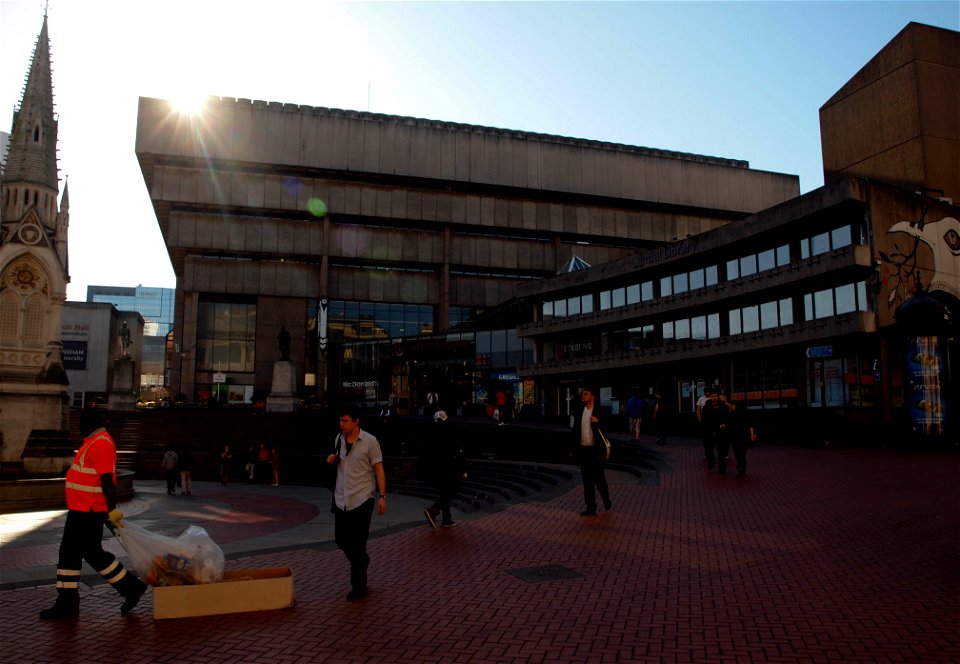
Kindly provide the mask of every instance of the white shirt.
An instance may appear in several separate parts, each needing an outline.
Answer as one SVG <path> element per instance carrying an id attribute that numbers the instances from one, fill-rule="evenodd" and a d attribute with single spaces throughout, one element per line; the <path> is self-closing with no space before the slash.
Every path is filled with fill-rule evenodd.
<path id="1" fill-rule="evenodd" d="M 581 423 L 581 446 L 594 446 L 595 443 L 591 420 L 592 416 L 592 409 L 584 407 Z"/>
<path id="2" fill-rule="evenodd" d="M 338 508 L 347 511 L 354 509 L 375 496 L 376 480 L 374 470 L 375 465 L 383 462 L 382 453 L 378 440 L 371 434 L 360 430 L 356 440 L 351 447 L 341 436 L 340 453 L 334 499 Z"/>

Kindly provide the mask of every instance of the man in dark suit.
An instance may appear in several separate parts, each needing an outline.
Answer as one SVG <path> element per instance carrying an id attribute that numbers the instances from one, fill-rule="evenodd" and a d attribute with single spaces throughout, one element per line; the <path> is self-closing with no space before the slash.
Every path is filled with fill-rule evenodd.
<path id="1" fill-rule="evenodd" d="M 574 417 L 571 440 L 573 444 L 571 455 L 579 464 L 581 470 L 586 508 L 580 516 L 593 516 L 597 513 L 596 491 L 599 491 L 604 507 L 608 511 L 612 508 L 604 470 L 606 451 L 599 430 L 602 420 L 602 414 L 599 407 L 595 402 L 593 389 L 583 389 L 581 395 L 583 407 Z"/>

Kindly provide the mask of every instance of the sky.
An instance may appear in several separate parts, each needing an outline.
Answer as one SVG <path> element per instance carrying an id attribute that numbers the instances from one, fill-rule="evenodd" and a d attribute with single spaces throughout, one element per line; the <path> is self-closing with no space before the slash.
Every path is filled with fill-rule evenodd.
<path id="1" fill-rule="evenodd" d="M 960 31 L 960 2 L 945 2 L 363 2 L 195 0 L 0 0 L 0 129 L 9 132 L 47 5 L 59 139 L 60 174 L 69 179 L 70 213 L 68 300 L 85 301 L 87 285 L 175 287 L 175 278 L 134 151 L 138 97 L 180 98 L 191 95 L 209 95 L 358 110 L 589 139 L 748 161 L 753 169 L 798 175 L 803 194 L 823 185 L 818 109 L 911 21 Z"/>

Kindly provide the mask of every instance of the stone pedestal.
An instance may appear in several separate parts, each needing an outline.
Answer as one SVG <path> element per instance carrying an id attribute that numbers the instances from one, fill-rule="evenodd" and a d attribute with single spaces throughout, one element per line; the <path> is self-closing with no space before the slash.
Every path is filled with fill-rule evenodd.
<path id="1" fill-rule="evenodd" d="M 274 365 L 272 385 L 271 391 L 266 401 L 266 411 L 271 412 L 294 412 L 299 404 L 299 400 L 296 394 L 297 388 L 295 366 L 292 361 L 278 360 Z"/>
<path id="2" fill-rule="evenodd" d="M 114 361 L 113 384 L 108 395 L 108 410 L 135 411 L 136 395 L 135 374 L 135 363 L 131 357 L 122 357 Z"/>

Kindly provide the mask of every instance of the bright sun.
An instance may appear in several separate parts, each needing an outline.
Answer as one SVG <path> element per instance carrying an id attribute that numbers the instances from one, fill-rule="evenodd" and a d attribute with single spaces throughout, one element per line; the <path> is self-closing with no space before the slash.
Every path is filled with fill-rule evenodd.
<path id="1" fill-rule="evenodd" d="M 207 101 L 207 96 L 195 93 L 183 93 L 170 98 L 171 105 L 174 110 L 183 115 L 190 115 L 192 116 L 201 114 Z"/>

